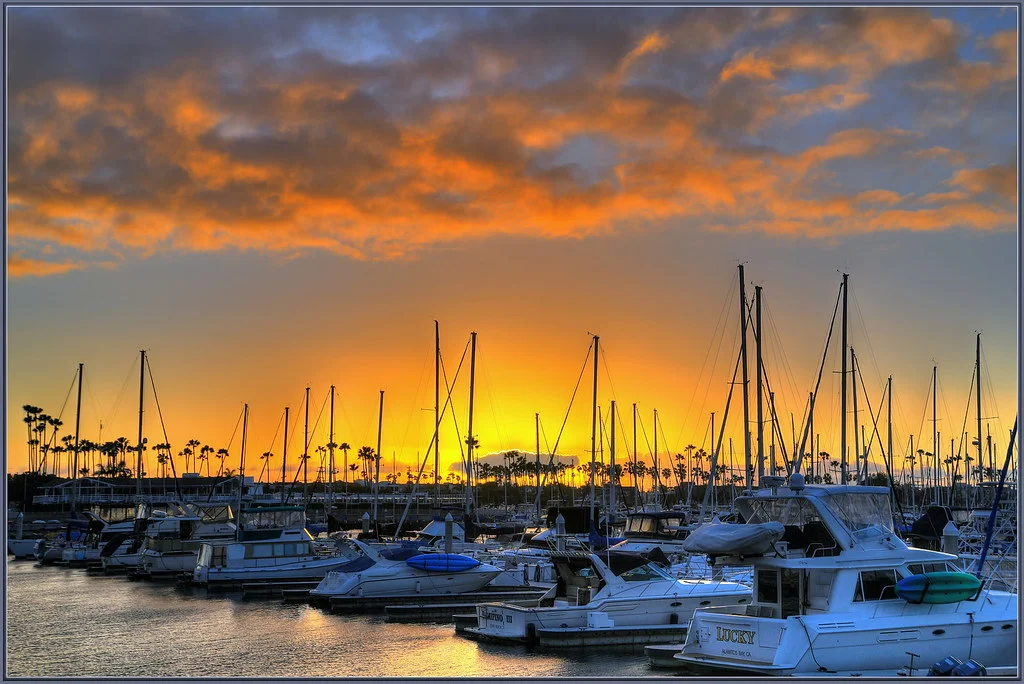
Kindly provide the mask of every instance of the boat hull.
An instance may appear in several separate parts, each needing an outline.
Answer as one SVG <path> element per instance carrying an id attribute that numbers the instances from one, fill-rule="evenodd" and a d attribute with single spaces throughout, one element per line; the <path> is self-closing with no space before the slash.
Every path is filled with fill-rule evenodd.
<path id="1" fill-rule="evenodd" d="M 17 559 L 24 559 L 35 558 L 35 548 L 40 539 L 8 539 L 7 544 L 8 553 L 12 555 Z"/>
<path id="2" fill-rule="evenodd" d="M 822 671 L 856 673 L 871 670 L 896 670 L 908 665 L 908 650 L 916 654 L 915 667 L 925 668 L 951 655 L 963 660 L 972 658 L 988 667 L 1004 667 L 1016 664 L 1019 635 L 1017 621 L 1017 596 L 1002 593 L 991 601 L 966 602 L 956 605 L 909 604 L 898 600 L 885 602 L 870 614 L 827 614 L 774 619 L 719 614 L 699 610 L 691 623 L 684 648 L 676 657 L 689 667 L 748 674 L 789 676 Z"/>
<path id="3" fill-rule="evenodd" d="M 414 571 L 404 575 L 397 575 L 390 569 L 374 572 L 375 567 L 363 572 L 353 573 L 332 573 L 332 577 L 326 577 L 318 587 L 310 592 L 311 597 L 327 598 L 334 597 L 370 597 L 462 594 L 480 590 L 501 573 L 500 569 L 484 564 L 472 569 L 447 573 L 428 571 Z"/>

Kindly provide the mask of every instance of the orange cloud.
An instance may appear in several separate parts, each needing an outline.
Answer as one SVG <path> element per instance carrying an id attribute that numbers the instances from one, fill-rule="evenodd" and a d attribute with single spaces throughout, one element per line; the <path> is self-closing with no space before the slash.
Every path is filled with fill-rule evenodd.
<path id="1" fill-rule="evenodd" d="M 985 194 L 990 192 L 1012 202 L 1016 200 L 1018 183 L 1016 166 L 1009 164 L 1004 165 L 992 165 L 985 168 L 971 169 L 962 169 L 956 172 L 949 181 L 950 184 L 960 187 L 975 195 Z"/>
<path id="2" fill-rule="evenodd" d="M 116 266 L 113 262 L 99 262 L 89 263 L 68 261 L 60 262 L 51 262 L 33 259 L 25 256 L 22 252 L 14 252 L 8 255 L 7 266 L 7 273 L 9 278 L 40 277 L 58 275 L 97 266 L 105 268 L 112 268 Z"/>

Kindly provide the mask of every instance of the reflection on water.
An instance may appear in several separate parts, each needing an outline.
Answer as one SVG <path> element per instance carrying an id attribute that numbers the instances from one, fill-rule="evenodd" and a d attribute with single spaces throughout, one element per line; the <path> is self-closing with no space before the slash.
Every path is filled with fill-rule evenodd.
<path id="1" fill-rule="evenodd" d="M 13 677 L 319 677 L 647 677 L 665 674 L 650 670 L 642 651 L 535 652 L 518 645 L 481 644 L 455 635 L 453 625 L 389 624 L 380 616 L 333 615 L 304 604 L 285 604 L 277 600 L 242 600 L 237 596 L 214 595 L 175 589 L 174 585 L 130 582 L 120 577 L 89 576 L 83 571 L 38 566 L 26 561 L 7 561 L 7 675 Z"/>

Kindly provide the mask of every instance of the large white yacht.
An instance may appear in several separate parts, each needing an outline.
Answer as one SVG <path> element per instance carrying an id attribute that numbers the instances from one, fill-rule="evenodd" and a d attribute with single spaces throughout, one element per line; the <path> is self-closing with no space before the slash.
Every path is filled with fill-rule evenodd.
<path id="1" fill-rule="evenodd" d="M 605 625 L 618 627 L 684 624 L 699 606 L 719 606 L 746 603 L 751 597 L 750 587 L 734 582 L 677 579 L 641 554 L 608 550 L 598 554 L 579 551 L 553 552 L 550 557 L 557 574 L 557 582 L 551 592 L 552 606 L 526 607 L 509 603 L 482 603 L 477 606 L 477 627 L 465 630 L 471 636 L 489 639 L 531 642 L 537 638 L 537 629 L 549 628 L 587 627 L 597 613 L 601 613 Z"/>
<path id="2" fill-rule="evenodd" d="M 992 670 L 1016 665 L 1019 644 L 1017 595 L 988 588 L 959 567 L 957 556 L 907 546 L 894 532 L 888 487 L 805 485 L 800 474 L 791 476 L 788 486 L 765 490 L 736 499 L 736 508 L 748 525 L 763 527 L 773 521 L 786 526 L 781 539 L 762 555 L 744 558 L 754 569 L 754 600 L 750 604 L 701 608 L 693 614 L 682 650 L 674 656 L 688 668 L 761 675 L 843 674 L 869 676 L 880 673 L 893 674 L 909 665 L 912 652 L 918 672 L 949 657 L 975 661 Z M 717 562 L 729 561 L 719 542 Z M 731 552 L 739 556 L 751 552 L 739 546 Z"/>

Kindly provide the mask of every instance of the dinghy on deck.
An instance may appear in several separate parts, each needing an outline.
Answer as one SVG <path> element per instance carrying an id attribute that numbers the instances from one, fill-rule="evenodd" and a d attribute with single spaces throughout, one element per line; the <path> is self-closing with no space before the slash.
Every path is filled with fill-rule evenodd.
<path id="1" fill-rule="evenodd" d="M 742 524 L 712 523 L 696 528 L 682 543 L 683 549 L 691 553 L 707 554 L 712 556 L 723 555 L 748 556 L 762 554 L 771 550 L 773 544 L 783 536 L 786 527 L 776 520 L 757 524 Z"/>

